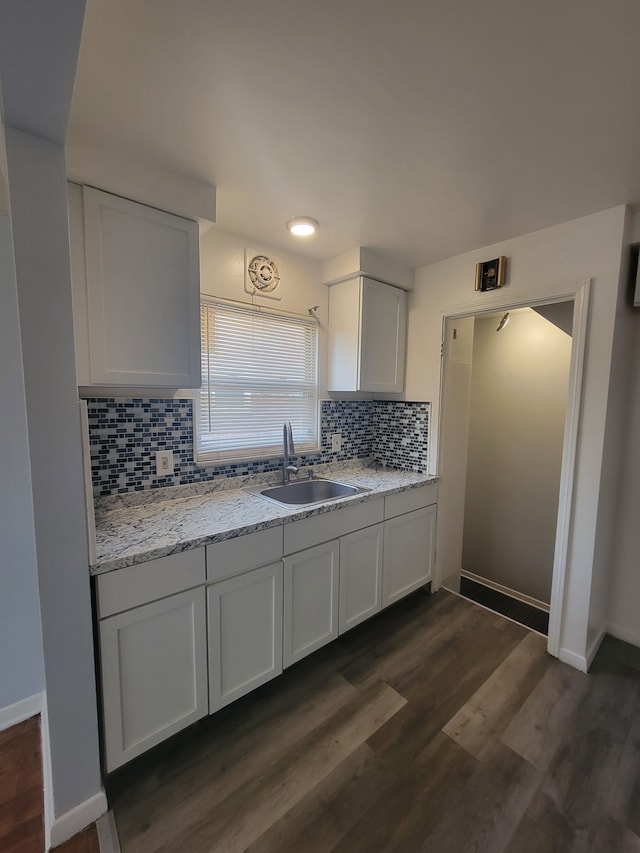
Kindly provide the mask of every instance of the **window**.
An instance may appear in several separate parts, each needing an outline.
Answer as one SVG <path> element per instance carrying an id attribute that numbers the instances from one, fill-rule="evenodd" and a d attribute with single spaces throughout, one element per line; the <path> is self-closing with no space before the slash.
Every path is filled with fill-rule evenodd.
<path id="1" fill-rule="evenodd" d="M 201 305 L 202 385 L 197 406 L 196 449 L 198 462 L 222 462 L 235 459 L 277 456 L 282 452 L 282 430 L 285 419 L 291 421 L 297 453 L 318 450 L 317 359 L 317 323 L 312 319 L 290 317 L 242 306 L 232 306 L 211 300 L 202 300 Z"/>

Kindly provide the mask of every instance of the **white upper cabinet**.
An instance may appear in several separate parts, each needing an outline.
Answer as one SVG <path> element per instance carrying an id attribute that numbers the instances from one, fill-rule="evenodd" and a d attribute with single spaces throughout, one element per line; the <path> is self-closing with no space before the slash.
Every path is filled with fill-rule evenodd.
<path id="1" fill-rule="evenodd" d="M 86 271 L 86 344 L 89 349 L 89 384 L 179 388 L 200 386 L 199 277 L 199 232 L 198 223 L 88 187 L 83 187 L 84 244 Z M 71 245 L 75 276 L 82 274 L 78 260 L 79 246 Z M 70 218 L 73 238 L 74 209 L 70 192 Z M 87 380 L 79 363 L 79 384 Z M 82 341 L 84 332 L 77 333 L 76 338 Z M 83 312 L 76 310 L 76 323 Z M 75 284 L 74 299 L 80 288 Z"/>
<path id="2" fill-rule="evenodd" d="M 404 387 L 407 299 L 405 290 L 362 276 L 358 276 L 331 286 L 329 296 L 329 391 L 358 391 L 400 393 Z"/>

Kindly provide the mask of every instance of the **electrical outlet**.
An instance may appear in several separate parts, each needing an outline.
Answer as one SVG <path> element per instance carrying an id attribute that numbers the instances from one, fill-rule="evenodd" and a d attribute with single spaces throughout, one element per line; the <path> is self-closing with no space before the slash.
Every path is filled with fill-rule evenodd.
<path id="1" fill-rule="evenodd" d="M 174 475 L 174 469 L 173 450 L 156 451 L 156 473 L 157 477 L 166 477 Z"/>
<path id="2" fill-rule="evenodd" d="M 333 433 L 331 439 L 331 449 L 333 453 L 337 453 L 341 451 L 342 441 L 341 433 Z"/>

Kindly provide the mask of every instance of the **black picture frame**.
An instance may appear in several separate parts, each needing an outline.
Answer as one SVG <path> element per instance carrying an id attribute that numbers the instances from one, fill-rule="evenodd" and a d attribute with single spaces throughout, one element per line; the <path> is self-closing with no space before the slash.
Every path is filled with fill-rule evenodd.
<path id="1" fill-rule="evenodd" d="M 506 256 L 500 256 L 497 259 L 476 263 L 475 290 L 484 292 L 496 289 L 504 285 L 506 272 Z"/>

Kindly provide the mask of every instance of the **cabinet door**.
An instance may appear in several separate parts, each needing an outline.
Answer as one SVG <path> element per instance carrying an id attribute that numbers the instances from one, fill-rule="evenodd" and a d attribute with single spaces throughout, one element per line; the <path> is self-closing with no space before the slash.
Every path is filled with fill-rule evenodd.
<path id="1" fill-rule="evenodd" d="M 210 681 L 209 686 L 210 713 L 217 710 L 269 680 L 282 672 L 282 630 L 283 562 L 278 562 L 214 584 L 208 588 L 209 668 Z"/>
<path id="2" fill-rule="evenodd" d="M 363 391 L 372 391 L 398 393 L 403 391 L 404 384 L 406 336 L 406 292 L 395 287 L 364 278 L 362 285 L 361 348 L 360 355 L 359 389 Z"/>
<path id="3" fill-rule="evenodd" d="M 383 524 L 377 524 L 341 538 L 340 545 L 339 633 L 343 633 L 368 618 L 381 609 L 382 603 L 383 530 Z"/>
<path id="4" fill-rule="evenodd" d="M 84 191 L 84 214 L 89 335 L 90 373 L 92 382 L 113 385 L 177 387 L 200 387 L 199 273 L 198 225 L 194 222 L 85 186 Z"/>
<path id="5" fill-rule="evenodd" d="M 106 770 L 111 771 L 204 716 L 208 711 L 205 596 L 203 586 L 101 620 L 100 631 Z"/>
<path id="6" fill-rule="evenodd" d="M 435 530 L 436 504 L 384 521 L 383 603 L 384 607 L 412 592 L 428 582 L 432 577 Z"/>
<path id="7" fill-rule="evenodd" d="M 360 351 L 361 283 L 360 276 L 349 280 L 334 285 L 329 288 L 328 360 L 328 391 L 358 391 Z"/>
<path id="8" fill-rule="evenodd" d="M 284 667 L 289 666 L 337 637 L 338 632 L 339 554 L 339 541 L 332 541 L 286 557 L 284 561 L 284 647 L 283 651 Z"/>

